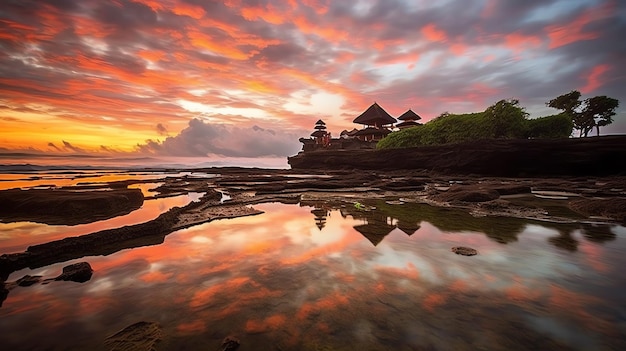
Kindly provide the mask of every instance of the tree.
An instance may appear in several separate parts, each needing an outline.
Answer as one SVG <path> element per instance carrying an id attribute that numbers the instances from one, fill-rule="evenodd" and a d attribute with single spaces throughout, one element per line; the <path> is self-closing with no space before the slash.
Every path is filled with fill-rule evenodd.
<path id="1" fill-rule="evenodd" d="M 494 138 L 523 138 L 525 133 L 525 122 L 528 114 L 523 108 L 519 106 L 519 100 L 515 99 L 511 99 L 509 100 L 501 100 L 489 107 L 485 111 L 485 117 L 489 123 L 492 130 L 492 134 Z"/>
<path id="2" fill-rule="evenodd" d="M 589 116 L 590 119 L 593 119 L 597 132 L 597 136 L 599 136 L 599 127 L 611 124 L 613 121 L 612 117 L 617 113 L 615 111 L 619 105 L 619 101 L 615 99 L 605 96 L 597 96 L 585 100 L 585 111 Z"/>
<path id="3" fill-rule="evenodd" d="M 574 128 L 579 130 L 579 137 L 587 137 L 589 133 L 595 127 L 599 137 L 599 127 L 613 123 L 612 116 L 616 115 L 615 111 L 619 105 L 619 100 L 604 96 L 597 96 L 580 101 L 581 95 L 579 91 L 574 90 L 569 93 L 561 95 L 556 98 L 551 100 L 546 104 L 551 107 L 562 110 L 570 116 L 572 120 Z"/>
<path id="4" fill-rule="evenodd" d="M 566 94 L 561 95 L 554 99 L 553 99 L 546 103 L 547 106 L 561 110 L 562 110 L 569 114 L 573 117 L 573 115 L 578 107 L 580 106 L 581 102 L 580 100 L 581 94 L 578 90 L 573 90 Z"/>

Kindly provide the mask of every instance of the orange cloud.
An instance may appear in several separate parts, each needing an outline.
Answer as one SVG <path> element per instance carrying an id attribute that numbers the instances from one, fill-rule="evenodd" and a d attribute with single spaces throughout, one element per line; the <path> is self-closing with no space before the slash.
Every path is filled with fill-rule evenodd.
<path id="1" fill-rule="evenodd" d="M 329 42 L 333 43 L 337 43 L 347 39 L 348 37 L 348 32 L 344 30 L 336 29 L 341 27 L 338 23 L 331 26 L 318 23 L 311 22 L 307 17 L 301 15 L 297 16 L 293 19 L 293 22 L 298 28 L 301 32 L 308 34 L 313 34 L 318 36 Z"/>
<path id="2" fill-rule="evenodd" d="M 206 12 L 202 7 L 194 5 L 184 2 L 178 2 L 174 7 L 172 11 L 175 14 L 179 15 L 186 16 L 196 19 L 200 19 L 204 16 Z"/>

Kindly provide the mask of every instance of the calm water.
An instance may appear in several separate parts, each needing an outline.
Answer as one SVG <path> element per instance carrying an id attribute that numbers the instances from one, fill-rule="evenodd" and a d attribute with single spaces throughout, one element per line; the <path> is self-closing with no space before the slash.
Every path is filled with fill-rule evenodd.
<path id="1" fill-rule="evenodd" d="M 474 218 L 462 212 L 414 204 L 390 205 L 378 201 L 374 211 L 360 211 L 349 205 L 344 207 L 313 203 L 297 205 L 271 204 L 254 205 L 266 213 L 256 216 L 211 222 L 170 234 L 162 245 L 123 250 L 109 256 L 83 258 L 95 268 L 93 278 L 86 283 L 62 282 L 13 288 L 0 309 L 0 345 L 7 350 L 34 350 L 105 349 L 104 338 L 138 321 L 159 322 L 165 335 L 157 350 L 218 350 L 223 337 L 233 335 L 241 340 L 240 350 L 532 350 L 544 349 L 605 350 L 626 350 L 626 275 L 626 228 L 618 226 L 564 226 L 498 218 Z M 17 271 L 8 278 L 11 282 L 27 274 L 54 278 L 69 261 L 34 270 Z M 471 246 L 480 252 L 474 257 L 458 256 L 449 251 L 452 246 Z"/>

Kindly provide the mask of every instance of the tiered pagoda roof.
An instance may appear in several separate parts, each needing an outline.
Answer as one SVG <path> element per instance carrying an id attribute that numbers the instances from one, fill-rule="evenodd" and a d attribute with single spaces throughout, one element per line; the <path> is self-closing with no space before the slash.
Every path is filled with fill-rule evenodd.
<path id="1" fill-rule="evenodd" d="M 402 120 L 403 122 L 397 124 L 396 127 L 401 128 L 405 128 L 419 125 L 421 124 L 416 121 L 421 120 L 421 117 L 410 109 L 407 111 L 399 117 L 398 116 L 398 120 Z"/>
<path id="2" fill-rule="evenodd" d="M 375 102 L 364 112 L 356 118 L 354 119 L 353 123 L 363 124 L 363 125 L 380 127 L 391 124 L 396 123 L 397 121 Z"/>

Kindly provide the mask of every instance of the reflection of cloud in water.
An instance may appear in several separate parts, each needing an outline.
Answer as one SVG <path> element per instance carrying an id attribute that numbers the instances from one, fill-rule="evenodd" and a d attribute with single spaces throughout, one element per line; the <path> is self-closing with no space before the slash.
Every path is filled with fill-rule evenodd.
<path id="1" fill-rule="evenodd" d="M 411 237 L 394 228 L 376 247 L 352 228 L 364 221 L 348 216 L 345 220 L 337 210 L 331 210 L 321 231 L 316 227 L 310 208 L 278 204 L 254 206 L 265 211 L 264 215 L 212 222 L 170 234 L 162 245 L 122 251 L 110 256 L 89 258 L 95 272 L 91 281 L 82 285 L 50 284 L 39 289 L 17 289 L 11 292 L 0 312 L 0 329 L 9 331 L 27 328 L 30 339 L 19 338 L 23 346 L 30 340 L 54 340 L 61 348 L 71 342 L 88 344 L 139 320 L 154 320 L 163 325 L 166 337 L 159 348 L 215 348 L 226 335 L 236 334 L 244 345 L 255 345 L 255 349 L 310 349 L 326 347 L 332 349 L 388 349 L 392 348 L 449 349 L 485 348 L 490 349 L 516 349 L 521 345 L 533 349 L 622 347 L 626 343 L 617 337 L 620 311 L 615 309 L 620 298 L 609 292 L 626 288 L 619 271 L 624 261 L 620 253 L 626 248 L 622 240 L 614 240 L 601 245 L 576 234 L 580 247 L 575 255 L 550 245 L 547 240 L 558 232 L 535 225 L 523 225 L 514 242 L 504 245 L 481 233 L 443 230 L 425 221 Z M 99 326 L 95 332 L 86 325 L 71 326 L 78 340 L 61 339 L 71 319 L 88 315 L 98 320 Z M 481 254 L 471 257 L 457 256 L 449 248 L 458 245 L 474 246 Z M 44 314 L 59 316 L 43 325 L 37 324 Z M 599 271 L 592 267 L 594 261 L 604 264 L 605 270 Z M 76 306 L 71 301 L 85 301 Z"/>

